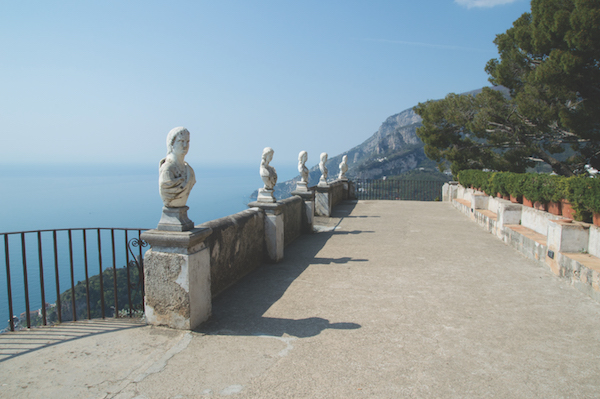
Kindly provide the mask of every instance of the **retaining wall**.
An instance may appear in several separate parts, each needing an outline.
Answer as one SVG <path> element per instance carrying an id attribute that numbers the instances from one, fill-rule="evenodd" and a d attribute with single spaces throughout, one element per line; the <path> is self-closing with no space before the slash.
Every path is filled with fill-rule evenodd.
<path id="1" fill-rule="evenodd" d="M 455 182 L 444 186 L 443 198 L 486 230 L 520 252 L 525 256 L 547 267 L 556 275 L 566 280 L 575 288 L 600 302 L 600 228 L 589 224 L 575 221 L 498 198 L 493 198 L 471 189 L 466 189 Z"/>

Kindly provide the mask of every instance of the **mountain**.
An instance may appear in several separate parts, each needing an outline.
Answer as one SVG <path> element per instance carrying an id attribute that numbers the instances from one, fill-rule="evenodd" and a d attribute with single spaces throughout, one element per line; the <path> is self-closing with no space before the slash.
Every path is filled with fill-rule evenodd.
<path id="1" fill-rule="evenodd" d="M 339 165 L 344 155 L 348 155 L 348 167 L 347 176 L 351 179 L 377 179 L 387 176 L 401 175 L 416 169 L 432 173 L 439 173 L 436 163 L 425 156 L 423 143 L 416 135 L 417 128 L 421 126 L 421 118 L 410 108 L 386 118 L 377 131 L 361 144 L 341 154 L 329 158 L 327 164 L 330 180 L 335 179 L 339 172 Z M 281 199 L 290 197 L 300 176 L 293 179 L 277 184 L 275 188 L 275 197 Z M 317 165 L 309 171 L 309 186 L 315 186 L 318 182 L 321 175 Z M 483 90 L 478 89 L 461 94 L 470 95 L 475 95 Z M 508 96 L 508 90 L 503 87 L 493 87 L 493 89 L 501 91 Z M 251 197 L 256 198 L 257 192 L 256 190 Z"/>

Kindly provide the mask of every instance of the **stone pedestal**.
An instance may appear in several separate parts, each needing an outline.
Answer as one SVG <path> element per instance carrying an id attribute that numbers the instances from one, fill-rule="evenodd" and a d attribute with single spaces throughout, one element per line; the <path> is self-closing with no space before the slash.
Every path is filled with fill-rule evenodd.
<path id="1" fill-rule="evenodd" d="M 313 233 L 314 217 L 314 196 L 312 191 L 306 191 L 296 190 L 291 192 L 292 195 L 296 195 L 301 197 L 303 201 L 304 208 L 305 214 L 306 228 L 305 232 L 309 233 Z"/>
<path id="2" fill-rule="evenodd" d="M 162 325 L 177 329 L 193 330 L 210 317 L 211 309 L 210 252 L 205 243 L 205 239 L 213 232 L 211 228 L 195 228 L 189 231 L 179 232 L 172 231 L 150 230 L 142 233 L 141 238 L 151 245 L 151 249 L 147 251 L 144 259 L 145 309 L 146 323 L 154 325 Z"/>
<path id="3" fill-rule="evenodd" d="M 316 188 L 315 199 L 315 215 L 320 216 L 325 216 L 330 217 L 332 210 L 332 197 L 329 189 L 329 185 L 323 186 L 318 185 Z"/>
<path id="4" fill-rule="evenodd" d="M 296 188 L 294 192 L 303 193 L 311 192 L 308 190 L 308 186 L 306 182 L 298 181 L 296 184 Z M 297 195 L 295 194 L 291 193 L 294 195 Z"/>
<path id="5" fill-rule="evenodd" d="M 282 205 L 277 203 L 267 203 L 256 201 L 248 204 L 249 207 L 254 208 L 259 208 L 264 212 L 265 244 L 267 252 L 267 257 L 269 262 L 276 263 L 282 260 L 284 256 L 284 218 Z"/>
<path id="6" fill-rule="evenodd" d="M 168 207 L 164 206 L 162 210 L 162 214 L 161 218 L 157 227 L 158 230 L 169 231 L 175 231 L 180 232 L 192 230 L 194 227 L 194 223 L 188 218 L 187 213 L 189 207 L 185 206 L 181 207 Z"/>
<path id="7" fill-rule="evenodd" d="M 276 202 L 276 198 L 274 196 L 274 190 L 271 190 L 263 188 L 259 188 L 258 191 L 257 202 L 262 203 L 274 203 Z"/>

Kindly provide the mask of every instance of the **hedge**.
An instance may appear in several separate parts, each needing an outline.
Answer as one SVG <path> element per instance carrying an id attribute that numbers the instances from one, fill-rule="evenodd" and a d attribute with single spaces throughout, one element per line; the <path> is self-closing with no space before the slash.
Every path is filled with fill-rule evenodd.
<path id="1" fill-rule="evenodd" d="M 550 202 L 559 202 L 564 199 L 569 201 L 576 212 L 576 220 L 590 220 L 592 213 L 600 213 L 600 178 L 593 178 L 585 176 L 565 177 L 546 174 L 526 173 L 522 174 L 509 172 L 487 172 L 479 170 L 464 170 L 458 173 L 458 181 L 465 187 L 478 189 L 493 197 L 498 193 L 515 197 L 524 197 L 533 202 L 538 202 L 546 204 Z"/>

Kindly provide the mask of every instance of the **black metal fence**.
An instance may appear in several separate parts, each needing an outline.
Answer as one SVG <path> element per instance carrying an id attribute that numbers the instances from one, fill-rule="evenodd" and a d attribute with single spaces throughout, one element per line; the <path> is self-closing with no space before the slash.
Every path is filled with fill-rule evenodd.
<path id="1" fill-rule="evenodd" d="M 440 200 L 442 197 L 442 187 L 445 182 L 441 181 L 409 180 L 404 180 L 380 179 L 374 180 L 360 179 L 355 181 L 355 194 L 358 200 L 407 200 L 430 201 Z"/>
<path id="2" fill-rule="evenodd" d="M 142 247 L 149 245 L 139 238 L 143 229 L 101 228 L 80 228 L 0 233 L 0 259 L 4 260 L 6 275 L 1 277 L 7 289 L 7 296 L 0 299 L 0 315 L 8 318 L 8 328 L 12 331 L 19 328 L 51 324 L 64 321 L 75 321 L 82 318 L 133 316 L 143 311 L 143 264 Z"/>

